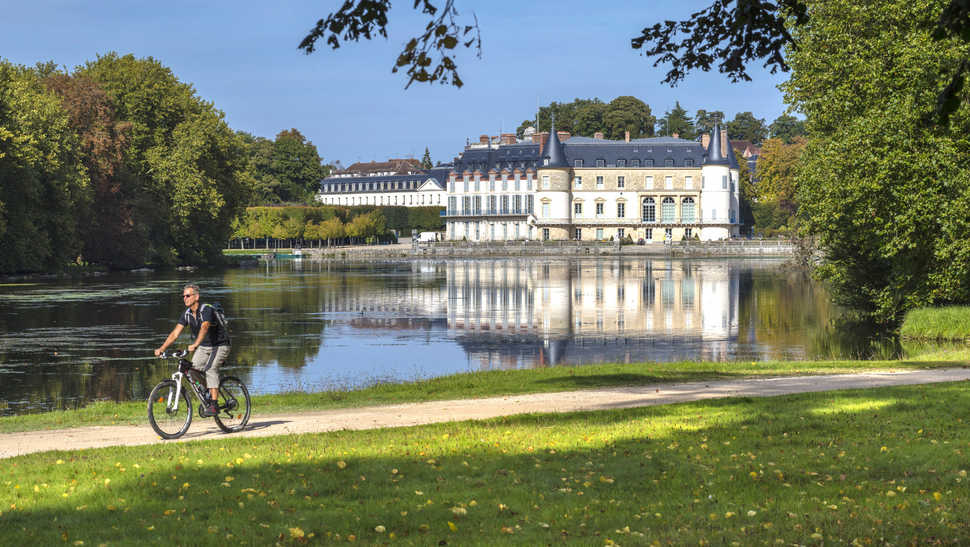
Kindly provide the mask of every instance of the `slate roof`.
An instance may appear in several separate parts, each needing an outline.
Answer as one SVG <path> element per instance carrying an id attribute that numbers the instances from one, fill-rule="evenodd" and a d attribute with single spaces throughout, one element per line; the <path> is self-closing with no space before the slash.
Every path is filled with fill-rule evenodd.
<path id="1" fill-rule="evenodd" d="M 577 167 L 577 160 L 581 160 L 583 168 L 598 167 L 597 160 L 602 160 L 602 167 L 636 167 L 634 159 L 640 168 L 661 168 L 665 167 L 682 168 L 702 167 L 707 160 L 707 151 L 700 142 L 672 137 L 657 137 L 634 139 L 630 141 L 598 139 L 589 137 L 573 136 L 561 144 L 566 167 Z M 541 164 L 538 144 L 530 143 L 501 144 L 496 147 L 467 149 L 453 162 L 453 171 L 458 174 L 478 171 L 484 174 L 493 169 L 499 172 L 503 170 L 538 168 Z M 739 168 L 729 142 L 726 151 L 721 151 L 719 161 L 734 168 Z"/>
<path id="2" fill-rule="evenodd" d="M 403 173 L 418 170 L 422 167 L 419 160 L 413 158 L 399 159 L 393 158 L 383 162 L 370 161 L 372 162 L 357 162 L 339 172 L 345 174 L 356 174 L 364 177 L 367 173 L 380 172 L 386 172 Z"/>
<path id="3" fill-rule="evenodd" d="M 566 167 L 567 165 L 564 154 L 563 148 L 554 125 L 555 120 L 553 116 L 550 132 L 543 154 L 543 167 Z"/>
<path id="4" fill-rule="evenodd" d="M 700 143 L 672 137 L 660 137 L 633 139 L 629 142 L 580 137 L 572 137 L 563 144 L 568 165 L 577 167 L 577 160 L 582 160 L 582 167 L 597 167 L 597 160 L 602 160 L 604 167 L 618 167 L 621 160 L 625 167 L 632 167 L 635 159 L 641 167 L 701 167 L 705 151 Z"/>
<path id="5" fill-rule="evenodd" d="M 539 145 L 532 143 L 518 143 L 514 144 L 500 145 L 496 148 L 472 148 L 466 150 L 454 161 L 453 168 L 456 173 L 460 174 L 466 171 L 473 172 L 477 170 L 486 173 L 492 169 L 499 171 L 506 168 L 510 171 L 516 168 L 523 170 L 536 168 L 539 160 Z"/>

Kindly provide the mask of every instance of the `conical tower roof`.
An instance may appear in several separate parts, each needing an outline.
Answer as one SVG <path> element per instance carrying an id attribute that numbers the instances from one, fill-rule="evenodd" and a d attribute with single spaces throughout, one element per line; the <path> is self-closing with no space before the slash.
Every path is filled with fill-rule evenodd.
<path id="1" fill-rule="evenodd" d="M 726 154 L 721 151 L 721 130 L 718 122 L 715 122 L 711 135 L 710 141 L 704 161 L 704 165 L 730 165 L 730 162 Z M 728 150 L 730 150 L 730 145 L 728 142 Z"/>
<path id="2" fill-rule="evenodd" d="M 555 128 L 555 121 L 553 115 L 550 133 L 543 151 L 542 167 L 567 167 L 564 151 Z"/>

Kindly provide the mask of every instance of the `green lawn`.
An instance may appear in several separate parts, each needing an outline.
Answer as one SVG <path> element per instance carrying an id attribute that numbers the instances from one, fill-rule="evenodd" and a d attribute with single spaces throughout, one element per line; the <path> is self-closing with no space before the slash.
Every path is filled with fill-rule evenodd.
<path id="1" fill-rule="evenodd" d="M 535 415 L 407 428 L 264 438 L 221 437 L 212 441 L 44 453 L 3 460 L 4 472 L 0 477 L 0 536 L 11 545 L 245 544 L 250 545 L 354 542 L 366 545 L 491 545 L 806 544 L 965 544 L 970 542 L 970 498 L 967 494 L 970 394 L 965 382 L 810 394 L 769 398 L 737 398 L 626 410 L 550 415 Z"/>
<path id="2" fill-rule="evenodd" d="M 299 392 L 254 397 L 253 411 L 256 416 L 311 410 L 385 404 L 575 390 L 579 389 L 727 378 L 856 372 L 877 369 L 897 369 L 928 368 L 965 364 L 970 357 L 965 349 L 942 350 L 914 359 L 891 361 L 731 362 L 691 362 L 587 365 L 574 367 L 564 366 L 524 370 L 495 371 L 458 374 L 434 379 L 407 383 L 386 383 L 359 390 L 309 393 Z M 126 403 L 98 402 L 81 409 L 0 418 L 0 433 L 45 429 L 54 429 L 96 425 L 143 424 L 147 427 L 146 405 L 144 400 Z"/>

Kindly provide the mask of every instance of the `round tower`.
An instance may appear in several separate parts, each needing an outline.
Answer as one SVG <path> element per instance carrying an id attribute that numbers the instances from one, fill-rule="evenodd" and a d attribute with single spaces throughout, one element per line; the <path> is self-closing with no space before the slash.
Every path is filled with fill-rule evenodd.
<path id="1" fill-rule="evenodd" d="M 700 237 L 704 241 L 727 239 L 732 236 L 732 215 L 736 223 L 737 213 L 733 211 L 733 188 L 736 184 L 736 174 L 732 180 L 730 159 L 722 152 L 720 126 L 715 122 L 702 168 L 702 191 L 700 203 L 703 226 Z M 729 150 L 729 143 L 725 148 Z"/>
<path id="2" fill-rule="evenodd" d="M 540 155 L 540 164 L 537 169 L 537 184 L 534 215 L 537 231 L 536 238 L 541 240 L 546 239 L 562 240 L 570 238 L 571 218 L 571 208 L 570 169 L 566 161 L 564 150 L 556 131 L 553 118 L 549 136 Z"/>

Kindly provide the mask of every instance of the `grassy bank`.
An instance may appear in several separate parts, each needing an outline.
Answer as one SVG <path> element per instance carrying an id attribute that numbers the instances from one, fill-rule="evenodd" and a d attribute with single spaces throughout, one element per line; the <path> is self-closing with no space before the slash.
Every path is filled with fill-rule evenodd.
<path id="1" fill-rule="evenodd" d="M 905 339 L 920 340 L 970 340 L 970 307 L 962 306 L 950 306 L 937 308 L 923 308 L 912 310 L 906 314 L 900 330 L 900 336 Z"/>
<path id="2" fill-rule="evenodd" d="M 563 391 L 578 389 L 745 377 L 858 372 L 863 370 L 929 368 L 959 364 L 957 360 L 970 358 L 965 352 L 928 354 L 919 359 L 895 361 L 857 361 L 701 362 L 618 364 L 586 365 L 578 367 L 563 366 L 525 370 L 494 371 L 467 373 L 414 382 L 382 384 L 359 390 L 309 393 L 298 392 L 254 397 L 253 410 L 255 415 L 267 415 L 299 411 L 358 406 Z M 0 433 L 45 429 L 69 428 L 94 425 L 147 424 L 145 401 L 124 403 L 98 402 L 81 409 L 20 416 L 0 417 Z"/>
<path id="3" fill-rule="evenodd" d="M 224 437 L 210 442 L 174 443 L 34 455 L 5 460 L 0 485 L 0 533 L 10 544 L 129 545 L 169 542 L 199 544 L 289 544 L 353 542 L 366 545 L 627 544 L 901 544 L 970 542 L 970 496 L 966 496 L 970 427 L 960 418 L 970 412 L 970 392 L 960 383 L 809 394 L 771 398 L 742 398 L 603 412 L 527 416 L 408 428 L 265 438 Z"/>

